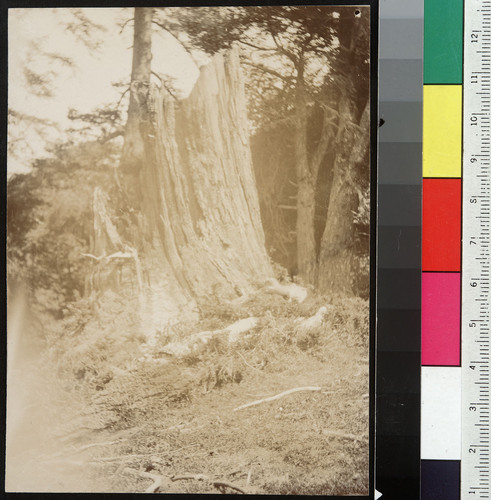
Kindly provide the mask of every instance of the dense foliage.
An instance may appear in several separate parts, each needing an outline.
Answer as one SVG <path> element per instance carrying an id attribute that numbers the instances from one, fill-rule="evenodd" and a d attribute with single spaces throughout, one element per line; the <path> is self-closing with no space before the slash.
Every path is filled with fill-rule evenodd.
<path id="1" fill-rule="evenodd" d="M 83 295 L 88 259 L 81 254 L 89 252 L 93 221 L 91 204 L 95 186 L 102 186 L 110 190 L 114 183 L 113 179 L 117 148 L 111 143 L 103 144 L 92 142 L 76 146 L 59 148 L 53 158 L 36 160 L 30 173 L 12 176 L 8 182 L 7 237 L 7 257 L 9 292 L 18 283 L 23 283 L 31 292 L 31 298 L 55 315 L 59 315 L 64 304 L 77 299 Z"/>

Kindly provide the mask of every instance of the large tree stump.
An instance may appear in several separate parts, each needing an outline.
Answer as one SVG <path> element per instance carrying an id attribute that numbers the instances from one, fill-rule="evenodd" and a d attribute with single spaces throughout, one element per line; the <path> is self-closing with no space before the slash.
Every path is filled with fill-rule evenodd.
<path id="1" fill-rule="evenodd" d="M 150 87 L 147 102 L 146 120 L 141 121 L 140 131 L 145 141 L 145 160 L 140 173 L 140 182 L 143 196 L 142 207 L 148 228 L 157 230 L 159 241 L 181 287 L 193 297 L 217 296 L 230 298 L 249 292 L 254 285 L 272 275 L 269 259 L 266 253 L 257 192 L 251 157 L 245 95 L 237 47 L 224 56 L 218 54 L 203 70 L 190 96 L 178 104 L 163 90 Z"/>
<path id="2" fill-rule="evenodd" d="M 192 310 L 196 299 L 211 298 L 228 299 L 249 293 L 273 274 L 266 250 L 260 216 L 258 196 L 251 157 L 245 95 L 237 47 L 225 55 L 218 55 L 204 68 L 190 96 L 181 102 L 175 102 L 165 90 L 149 85 L 140 85 L 133 101 L 140 107 L 135 112 L 140 126 L 127 128 L 127 135 L 139 134 L 143 149 L 141 161 L 136 161 L 133 150 L 130 163 L 123 155 L 121 162 L 122 187 L 136 183 L 125 198 L 127 205 L 121 211 L 130 214 L 129 226 L 117 232 L 103 205 L 95 210 L 94 258 L 99 259 L 102 253 L 135 250 L 142 269 L 138 280 L 140 311 L 144 328 L 148 333 L 163 328 L 170 320 L 172 308 L 178 317 L 184 308 Z M 129 278 L 120 285 L 127 292 Z M 124 139 L 136 143 L 133 137 Z M 97 282 L 101 290 L 105 284 Z M 107 283 L 110 276 L 103 275 Z"/>

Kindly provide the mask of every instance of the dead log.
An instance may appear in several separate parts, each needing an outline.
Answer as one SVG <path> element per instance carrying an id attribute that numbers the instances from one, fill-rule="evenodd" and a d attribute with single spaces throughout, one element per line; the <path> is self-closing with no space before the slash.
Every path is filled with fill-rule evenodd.
<path id="1" fill-rule="evenodd" d="M 328 310 L 327 306 L 322 306 L 313 316 L 306 318 L 298 318 L 296 321 L 297 325 L 296 326 L 297 331 L 307 332 L 315 329 L 319 327 L 322 323 L 326 314 L 327 314 Z"/>
<path id="2" fill-rule="evenodd" d="M 290 300 L 295 300 L 299 303 L 303 302 L 307 296 L 308 293 L 306 288 L 300 286 L 294 283 L 290 283 L 286 285 L 280 284 L 275 278 L 271 278 L 266 281 L 264 289 L 265 292 L 282 296 Z"/>
<path id="3" fill-rule="evenodd" d="M 174 341 L 169 343 L 161 349 L 162 352 L 179 358 L 190 354 L 198 350 L 216 336 L 222 335 L 230 345 L 240 340 L 240 335 L 249 331 L 257 325 L 258 318 L 252 317 L 239 320 L 225 328 L 216 330 L 204 331 L 198 333 L 194 333 L 184 340 L 180 341 Z"/>

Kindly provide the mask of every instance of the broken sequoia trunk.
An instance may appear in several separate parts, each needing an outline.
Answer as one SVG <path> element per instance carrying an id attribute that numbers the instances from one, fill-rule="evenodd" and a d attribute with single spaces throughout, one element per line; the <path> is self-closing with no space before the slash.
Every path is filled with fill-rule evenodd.
<path id="1" fill-rule="evenodd" d="M 251 159 L 245 97 L 237 48 L 224 55 L 216 55 L 210 64 L 204 68 L 189 98 L 176 103 L 166 91 L 151 86 L 139 94 L 140 114 L 140 132 L 144 145 L 144 154 L 136 178 L 139 184 L 140 202 L 134 211 L 139 212 L 133 219 L 137 221 L 129 247 L 136 248 L 143 267 L 145 296 L 155 304 L 151 309 L 160 308 L 164 299 L 156 301 L 154 291 L 158 290 L 167 295 L 167 300 L 179 298 L 181 304 L 194 298 L 233 298 L 248 292 L 273 274 L 265 248 L 257 192 Z"/>
<path id="2" fill-rule="evenodd" d="M 245 97 L 239 62 L 238 50 L 234 49 L 225 56 L 217 55 L 209 65 L 204 68 L 190 96 L 176 107 L 172 98 L 164 91 L 150 89 L 148 103 L 148 120 L 140 124 L 145 143 L 145 163 L 141 172 L 140 180 L 144 197 L 142 207 L 149 228 L 156 228 L 166 256 L 181 287 L 195 297 L 214 295 L 230 298 L 248 292 L 254 283 L 262 281 L 271 275 L 270 263 L 265 249 L 257 192 L 251 159 Z"/>

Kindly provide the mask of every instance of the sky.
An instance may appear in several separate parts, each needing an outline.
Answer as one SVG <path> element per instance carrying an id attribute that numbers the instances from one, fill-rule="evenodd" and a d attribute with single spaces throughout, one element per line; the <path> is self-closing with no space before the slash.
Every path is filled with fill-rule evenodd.
<path id="1" fill-rule="evenodd" d="M 122 92 L 111 85 L 115 82 L 129 82 L 131 70 L 133 23 L 129 22 L 121 34 L 121 23 L 132 17 L 132 9 L 112 8 L 100 8 L 82 9 L 90 20 L 106 28 L 106 32 L 98 35 L 103 42 L 99 50 L 90 50 L 63 26 L 65 21 L 74 20 L 69 8 L 31 8 L 27 9 L 10 9 L 8 22 L 9 32 L 8 97 L 9 109 L 54 122 L 63 130 L 74 125 L 67 119 L 68 109 L 73 108 L 80 112 L 89 112 L 101 105 L 118 101 Z M 177 41 L 163 31 L 154 33 L 152 41 L 153 47 L 152 69 L 157 73 L 172 76 L 185 96 L 190 92 L 199 73 L 195 63 Z M 9 127 L 9 140 L 15 140 L 17 134 L 23 134 L 23 139 L 27 140 L 31 150 L 24 148 L 20 157 L 8 156 L 8 174 L 29 172 L 31 162 L 35 157 L 46 156 L 45 141 L 36 134 L 35 125 L 31 125 L 26 131 Z M 24 74 L 25 66 L 37 72 L 55 70 L 54 85 L 49 87 L 54 96 L 47 98 L 34 95 L 27 84 Z M 54 58 L 50 68 L 36 54 L 35 46 L 45 52 L 71 58 L 75 64 L 73 68 L 58 65 Z M 63 135 L 52 129 L 49 139 L 63 139 Z"/>

